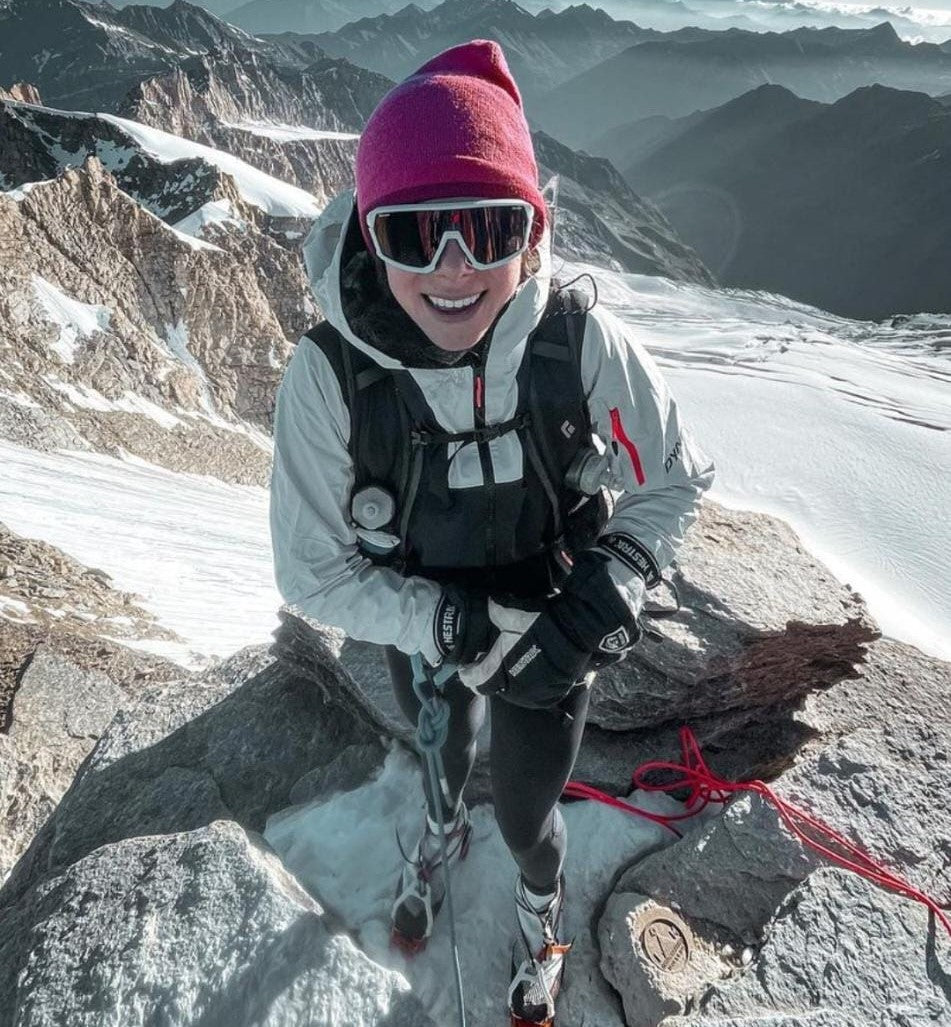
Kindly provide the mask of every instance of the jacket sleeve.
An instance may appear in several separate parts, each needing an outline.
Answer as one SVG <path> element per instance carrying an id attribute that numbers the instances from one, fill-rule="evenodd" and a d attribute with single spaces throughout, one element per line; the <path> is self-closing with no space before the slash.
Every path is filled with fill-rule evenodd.
<path id="1" fill-rule="evenodd" d="M 432 625 L 442 592 L 440 585 L 419 577 L 406 577 L 373 563 L 361 553 L 348 511 L 354 474 L 348 447 L 350 418 L 336 377 L 323 352 L 306 337 L 299 342 L 277 392 L 274 428 L 274 453 L 270 493 L 270 525 L 276 585 L 284 600 L 318 622 L 342 628 L 351 638 L 394 646 L 407 653 L 421 652 L 431 664 L 440 661 Z"/>
<path id="2" fill-rule="evenodd" d="M 688 529 L 698 516 L 702 494 L 714 482 L 715 466 L 682 423 L 676 402 L 656 362 L 620 319 L 600 306 L 588 313 L 582 352 L 582 377 L 594 431 L 606 446 L 610 460 L 612 487 L 622 492 L 597 546 L 611 554 L 610 570 L 618 586 L 628 586 L 634 574 L 640 575 L 650 587 L 659 581 L 662 570 L 671 562 Z"/>

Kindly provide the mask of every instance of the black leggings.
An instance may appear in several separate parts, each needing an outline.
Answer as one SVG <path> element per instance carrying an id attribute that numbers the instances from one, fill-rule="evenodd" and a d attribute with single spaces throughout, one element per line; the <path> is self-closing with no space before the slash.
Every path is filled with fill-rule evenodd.
<path id="1" fill-rule="evenodd" d="M 517 706 L 491 695 L 491 736 L 490 755 L 491 787 L 496 819 L 504 839 L 530 888 L 539 892 L 553 891 L 562 869 L 567 845 L 565 825 L 557 803 L 573 768 L 582 738 L 590 693 L 585 684 L 579 682 L 557 710 L 533 710 Z M 476 737 L 485 718 L 487 697 L 474 694 L 454 675 L 443 691 L 450 708 L 448 736 L 441 752 L 453 808 L 461 796 L 476 756 Z M 387 647 L 386 654 L 397 702 L 410 722 L 416 725 L 420 704 L 413 689 L 410 658 L 393 647 Z M 437 813 L 427 774 L 422 775 L 429 813 L 435 820 Z M 453 814 L 443 802 L 444 814 Z"/>

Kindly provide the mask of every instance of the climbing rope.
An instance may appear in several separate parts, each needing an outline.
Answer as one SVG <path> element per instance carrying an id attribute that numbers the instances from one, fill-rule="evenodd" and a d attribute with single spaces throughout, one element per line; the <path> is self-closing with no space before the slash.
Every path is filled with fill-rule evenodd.
<path id="1" fill-rule="evenodd" d="M 453 805 L 450 795 L 441 754 L 442 747 L 448 736 L 449 706 L 442 694 L 442 688 L 455 672 L 455 666 L 444 664 L 433 674 L 429 673 L 421 655 L 417 653 L 411 657 L 414 690 L 421 705 L 418 717 L 416 737 L 418 745 L 424 756 L 433 796 L 443 795 L 448 808 Z M 452 953 L 454 965 L 458 1016 L 460 1027 L 466 1027 L 461 970 L 458 950 L 442 802 L 436 801 L 442 864 L 444 874 Z"/>
<path id="2" fill-rule="evenodd" d="M 632 774 L 632 787 L 648 792 L 667 792 L 689 788 L 685 813 L 673 815 L 656 814 L 620 800 L 581 782 L 569 781 L 562 793 L 567 796 L 595 800 L 663 825 L 681 838 L 683 834 L 674 826 L 676 822 L 695 816 L 712 803 L 725 803 L 730 793 L 751 792 L 761 796 L 774 807 L 791 833 L 809 847 L 837 865 L 854 872 L 876 884 L 920 903 L 929 909 L 951 936 L 951 921 L 938 902 L 877 862 L 870 854 L 821 821 L 778 796 L 764 781 L 756 780 L 735 782 L 719 777 L 706 764 L 695 736 L 688 726 L 680 729 L 681 762 L 649 761 L 642 764 Z M 678 775 L 661 783 L 648 782 L 647 776 L 658 771 Z"/>

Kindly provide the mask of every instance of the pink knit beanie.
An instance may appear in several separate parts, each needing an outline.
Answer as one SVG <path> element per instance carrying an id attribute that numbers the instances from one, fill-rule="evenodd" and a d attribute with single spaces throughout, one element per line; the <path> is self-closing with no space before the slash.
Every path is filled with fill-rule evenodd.
<path id="1" fill-rule="evenodd" d="M 355 171 L 360 226 L 369 251 L 375 253 L 364 218 L 376 206 L 458 197 L 499 198 L 511 196 L 527 200 L 535 209 L 531 246 L 537 244 L 546 223 L 546 207 L 538 185 L 538 169 L 518 87 L 509 70 L 501 47 L 495 41 L 479 39 L 447 49 L 433 58 L 385 95 L 370 117 L 358 143 Z"/>

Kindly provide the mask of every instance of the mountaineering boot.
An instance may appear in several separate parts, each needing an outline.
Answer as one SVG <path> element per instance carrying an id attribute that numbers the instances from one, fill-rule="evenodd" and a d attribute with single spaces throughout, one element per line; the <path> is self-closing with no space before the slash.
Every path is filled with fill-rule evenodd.
<path id="1" fill-rule="evenodd" d="M 558 935 L 565 890 L 564 873 L 558 880 L 555 892 L 546 896 L 537 895 L 527 888 L 520 874 L 515 891 L 516 909 L 520 939 L 513 948 L 512 965 L 512 982 L 507 995 L 512 1027 L 553 1027 L 556 1001 L 559 992 L 566 958 L 572 944 L 559 943 Z M 517 965 L 517 954 L 523 957 Z"/>
<path id="2" fill-rule="evenodd" d="M 415 955 L 424 949 L 432 932 L 434 919 L 442 905 L 445 895 L 445 886 L 438 823 L 427 815 L 424 832 L 412 855 L 408 856 L 397 834 L 397 841 L 405 862 L 397 888 L 392 911 L 391 944 L 403 951 L 405 955 Z M 447 857 L 450 870 L 467 856 L 472 832 L 469 812 L 464 802 L 460 802 L 456 815 L 445 823 Z"/>

